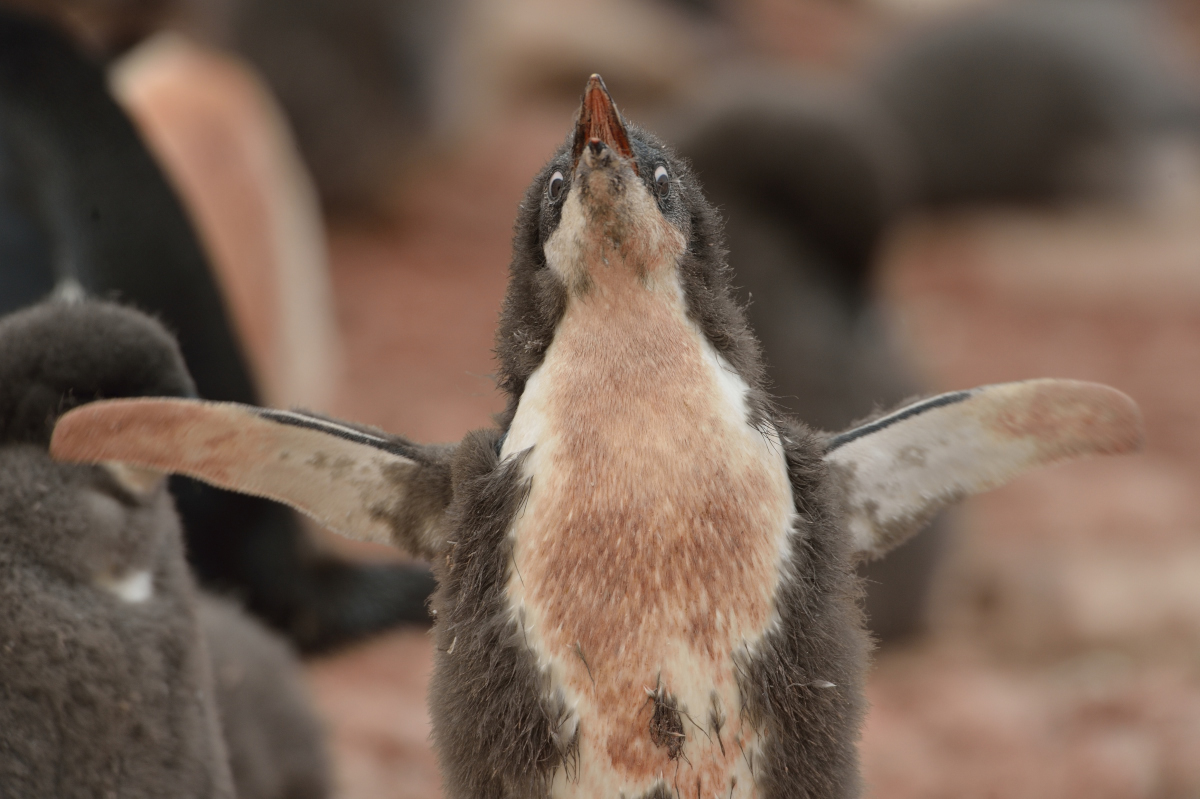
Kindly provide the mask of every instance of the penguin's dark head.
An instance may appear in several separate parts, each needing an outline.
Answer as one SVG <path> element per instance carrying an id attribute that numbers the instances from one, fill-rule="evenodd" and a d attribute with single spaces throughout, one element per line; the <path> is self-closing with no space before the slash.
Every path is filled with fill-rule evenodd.
<path id="1" fill-rule="evenodd" d="M 597 283 L 625 280 L 632 276 L 650 285 L 674 272 L 690 233 L 685 202 L 677 185 L 684 170 L 677 158 L 640 131 L 627 129 L 598 74 L 590 78 L 570 143 L 554 161 L 542 196 L 543 220 L 542 250 L 548 267 L 562 282 L 571 296 L 594 291 Z"/>
<path id="2" fill-rule="evenodd" d="M 72 581 L 91 582 L 128 602 L 142 601 L 152 589 L 152 571 L 165 543 L 178 541 L 178 522 L 161 474 L 118 463 L 79 465 L 54 462 L 47 451 L 56 420 L 70 409 L 99 400 L 145 396 L 195 396 L 194 387 L 175 340 L 159 322 L 137 311 L 106 301 L 57 297 L 0 318 L 0 542 L 6 552 L 18 552 Z"/>
<path id="3" fill-rule="evenodd" d="M 139 312 L 109 302 L 94 300 L 68 301 L 53 299 L 0 319 L 0 446 L 18 443 L 48 446 L 56 419 L 70 409 L 95 400 L 144 396 L 195 396 L 194 386 L 174 338 L 156 321 Z"/>
<path id="4" fill-rule="evenodd" d="M 511 410 L 530 374 L 539 366 L 569 305 L 621 290 L 680 293 L 688 314 L 714 346 L 752 387 L 761 383 L 758 347 L 749 331 L 741 308 L 732 298 L 718 214 L 706 200 L 687 162 L 652 135 L 624 122 L 599 75 L 590 76 L 572 133 L 534 180 L 523 201 L 516 224 L 511 279 L 498 332 L 501 387 L 509 394 Z"/>

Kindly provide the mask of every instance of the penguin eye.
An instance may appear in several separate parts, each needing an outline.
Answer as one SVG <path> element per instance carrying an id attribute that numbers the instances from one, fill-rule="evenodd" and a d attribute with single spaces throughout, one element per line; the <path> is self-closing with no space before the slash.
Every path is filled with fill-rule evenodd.
<path id="1" fill-rule="evenodd" d="M 670 181 L 668 172 L 665 166 L 660 165 L 655 169 L 654 176 L 654 181 L 656 194 L 661 198 L 666 196 L 670 188 Z"/>
<path id="2" fill-rule="evenodd" d="M 555 171 L 552 175 L 548 184 L 548 196 L 552 202 L 557 202 L 561 197 L 565 184 L 565 180 L 562 171 Z"/>

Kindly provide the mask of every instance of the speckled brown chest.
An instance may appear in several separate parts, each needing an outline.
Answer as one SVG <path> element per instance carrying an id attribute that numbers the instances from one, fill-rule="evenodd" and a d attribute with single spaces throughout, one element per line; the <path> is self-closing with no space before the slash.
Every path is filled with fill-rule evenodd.
<path id="1" fill-rule="evenodd" d="M 506 593 L 526 643 L 578 726 L 577 768 L 558 770 L 551 789 L 552 797 L 650 796 L 660 782 L 682 796 L 754 797 L 752 764 L 762 743 L 741 717 L 735 658 L 750 653 L 776 618 L 774 596 L 786 562 L 794 501 L 776 431 L 752 428 L 745 406 L 746 386 L 716 354 L 685 313 L 681 294 L 671 281 L 652 287 L 628 270 L 598 269 L 593 287 L 567 310 L 541 368 L 530 378 L 505 444 L 505 456 L 531 448 L 522 467 L 532 482 L 528 499 L 512 525 L 513 563 Z"/>

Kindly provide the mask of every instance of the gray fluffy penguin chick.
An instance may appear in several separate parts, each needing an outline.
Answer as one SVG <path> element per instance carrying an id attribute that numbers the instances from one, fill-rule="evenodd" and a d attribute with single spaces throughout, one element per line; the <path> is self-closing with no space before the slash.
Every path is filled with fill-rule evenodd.
<path id="1" fill-rule="evenodd" d="M 212 658 L 218 708 L 238 799 L 324 799 L 331 794 L 330 766 L 323 729 L 312 708 L 297 659 L 286 642 L 249 616 L 231 601 L 201 592 L 198 605 L 200 622 Z"/>
<path id="2" fill-rule="evenodd" d="M 904 37 L 878 60 L 869 79 L 870 88 L 903 132 L 917 164 L 920 202 L 936 206 L 972 203 L 1035 202 L 1121 197 L 1137 187 L 1136 176 L 1147 149 L 1158 137 L 1180 135 L 1195 138 L 1200 129 L 1200 89 L 1166 58 L 1169 36 L 1152 3 L 1121 0 L 1023 0 L 959 12 Z"/>
<path id="3" fill-rule="evenodd" d="M 448 799 L 779 799 L 858 796 L 861 791 L 857 752 L 868 650 L 853 567 L 863 557 L 881 555 L 919 529 L 937 509 L 1034 467 L 1087 454 L 1129 452 L 1142 438 L 1133 401 L 1106 386 L 1050 380 L 991 386 L 927 399 L 832 437 L 781 415 L 769 404 L 758 346 L 731 291 L 717 216 L 685 163 L 657 138 L 624 123 L 598 75 L 590 78 L 574 129 L 533 182 L 518 212 L 509 285 L 497 336 L 499 382 L 509 401 L 496 429 L 471 432 L 458 445 L 433 447 L 308 414 L 171 398 L 94 402 L 61 418 L 50 447 L 56 458 L 178 472 L 287 503 L 352 536 L 395 544 L 433 560 L 440 584 L 434 599 L 437 650 L 430 702 L 434 738 Z"/>
<path id="4" fill-rule="evenodd" d="M 51 461 L 47 448 L 56 417 L 65 410 L 93 399 L 151 394 L 190 395 L 192 387 L 176 344 L 159 324 L 109 304 L 50 302 L 0 320 L 0 613 L 0 795 L 15 799 L 95 797 L 231 799 L 234 794 L 215 707 L 210 661 L 200 633 L 192 579 L 185 563 L 180 526 L 163 479 L 121 467 L 67 465 Z"/>

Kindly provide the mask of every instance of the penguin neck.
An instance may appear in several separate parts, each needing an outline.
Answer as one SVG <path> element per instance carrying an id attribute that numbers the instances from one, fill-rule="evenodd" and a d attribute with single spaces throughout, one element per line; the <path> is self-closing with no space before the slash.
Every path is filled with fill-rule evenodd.
<path id="1" fill-rule="evenodd" d="M 622 435 L 612 427 L 618 417 L 645 421 L 672 413 L 672 408 L 707 381 L 696 371 L 715 356 L 700 328 L 688 317 L 686 297 L 679 278 L 679 261 L 687 246 L 684 236 L 660 215 L 639 207 L 650 200 L 635 191 L 619 207 L 584 207 L 575 195 L 568 199 L 560 224 L 545 246 L 547 264 L 567 285 L 567 303 L 541 364 L 530 377 L 519 400 L 505 450 L 545 439 L 544 421 L 553 418 L 557 425 L 582 426 Z"/>
<path id="2" fill-rule="evenodd" d="M 573 303 L 587 300 L 596 293 L 633 298 L 637 287 L 654 292 L 665 292 L 668 297 L 680 296 L 678 281 L 678 262 L 688 246 L 684 235 L 662 216 L 646 190 L 639 185 L 618 198 L 602 202 L 581 200 L 581 192 L 573 192 L 566 200 L 558 226 L 545 242 L 544 251 L 547 265 L 563 282 Z"/>
<path id="3" fill-rule="evenodd" d="M 526 384 L 506 444 L 506 450 L 517 451 L 567 431 L 542 429 L 544 424 L 592 429 L 601 434 L 623 436 L 625 424 L 662 426 L 705 383 L 698 371 L 712 353 L 698 326 L 687 317 L 685 296 L 676 278 L 656 272 L 640 272 L 622 263 L 611 262 L 593 271 L 587 290 L 571 296 L 541 365 Z"/>
<path id="4" fill-rule="evenodd" d="M 706 448 L 717 441 L 697 441 L 694 425 L 716 426 L 711 435 L 741 437 L 743 431 L 753 427 L 748 405 L 749 387 L 715 349 L 688 312 L 686 298 L 675 267 L 640 273 L 624 264 L 612 263 L 598 270 L 587 291 L 571 295 L 543 361 L 526 382 L 501 452 L 507 456 L 539 444 L 535 459 L 551 454 L 546 449 L 558 450 L 555 457 L 570 457 L 575 448 L 560 449 L 556 443 L 577 439 L 582 434 L 616 448 L 634 461 L 696 457 L 688 448 L 698 445 Z"/>

